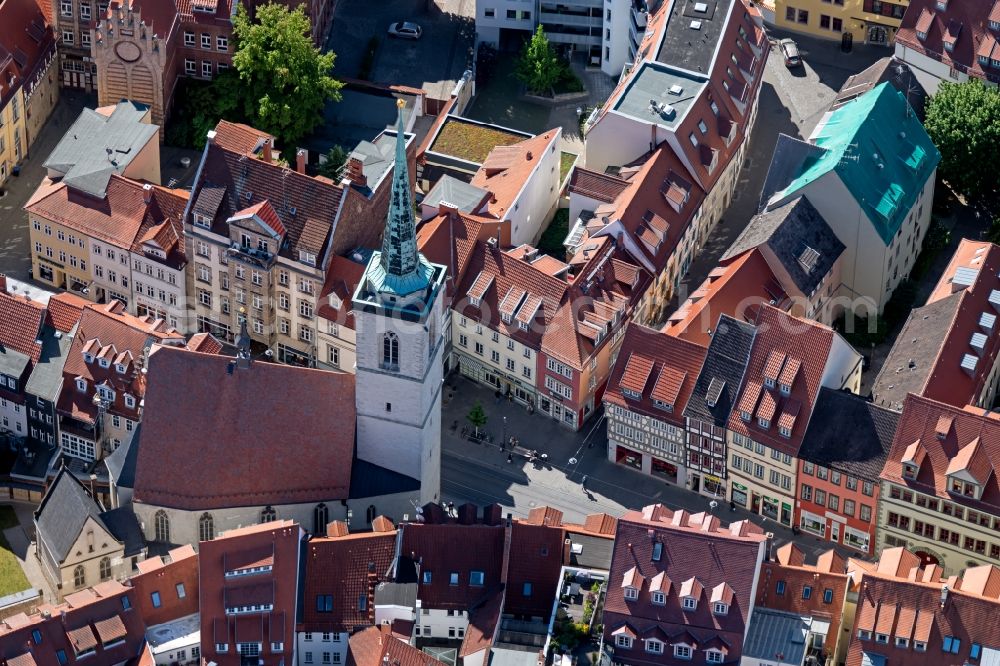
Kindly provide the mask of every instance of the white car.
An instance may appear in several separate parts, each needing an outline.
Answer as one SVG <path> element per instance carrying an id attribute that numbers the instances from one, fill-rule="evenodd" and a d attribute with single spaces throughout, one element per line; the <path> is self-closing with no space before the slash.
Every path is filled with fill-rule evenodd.
<path id="1" fill-rule="evenodd" d="M 422 29 L 418 24 L 410 22 L 397 22 L 390 25 L 388 29 L 388 35 L 401 38 L 418 40 L 422 35 Z"/>

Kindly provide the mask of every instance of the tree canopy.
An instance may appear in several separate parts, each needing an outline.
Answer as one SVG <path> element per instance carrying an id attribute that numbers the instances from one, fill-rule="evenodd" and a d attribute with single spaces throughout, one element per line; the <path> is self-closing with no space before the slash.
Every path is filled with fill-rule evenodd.
<path id="1" fill-rule="evenodd" d="M 544 32 L 542 25 L 539 25 L 531 38 L 524 46 L 516 67 L 515 74 L 528 88 L 531 92 L 542 93 L 548 93 L 553 90 L 556 84 L 563 75 L 565 65 L 559 58 Z"/>
<path id="2" fill-rule="evenodd" d="M 1000 169 L 1000 90 L 983 85 L 977 78 L 961 83 L 942 82 L 936 95 L 929 100 L 926 110 L 925 125 L 928 133 L 942 154 L 940 168 L 942 177 L 956 190 L 964 195 L 981 196 L 994 192 L 997 187 L 997 174 Z"/>
<path id="3" fill-rule="evenodd" d="M 328 100 L 340 100 L 341 83 L 331 77 L 336 56 L 332 53 L 323 53 L 311 42 L 309 21 L 301 7 L 291 11 L 282 5 L 274 3 L 259 6 L 254 20 L 250 19 L 242 3 L 233 23 L 237 47 L 233 59 L 234 67 L 239 76 L 244 115 L 255 128 L 271 133 L 287 144 L 293 144 L 323 122 L 323 109 Z"/>

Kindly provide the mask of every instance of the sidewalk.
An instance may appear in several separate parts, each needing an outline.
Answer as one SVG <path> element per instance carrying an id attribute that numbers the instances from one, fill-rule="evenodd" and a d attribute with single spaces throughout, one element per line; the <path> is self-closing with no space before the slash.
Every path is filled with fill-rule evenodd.
<path id="1" fill-rule="evenodd" d="M 49 582 L 42 572 L 40 563 L 36 555 L 36 545 L 30 539 L 29 535 L 34 532 L 33 515 L 34 505 L 22 504 L 12 504 L 19 521 L 20 525 L 6 529 L 3 533 L 13 553 L 17 558 L 26 577 L 33 588 L 42 590 L 44 602 L 55 603 L 57 598 Z"/>

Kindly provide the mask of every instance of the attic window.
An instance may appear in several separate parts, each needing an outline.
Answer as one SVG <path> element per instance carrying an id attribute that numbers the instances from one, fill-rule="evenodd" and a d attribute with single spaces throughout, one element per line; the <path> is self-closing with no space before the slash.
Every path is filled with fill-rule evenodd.
<path id="1" fill-rule="evenodd" d="M 116 364 L 115 368 L 117 373 L 121 374 L 125 374 L 127 372 L 127 368 L 125 365 L 121 364 Z"/>
<path id="2" fill-rule="evenodd" d="M 655 542 L 653 545 L 651 557 L 652 561 L 660 561 L 662 556 L 663 544 L 662 542 Z"/>
<path id="3" fill-rule="evenodd" d="M 108 359 L 104 358 L 100 358 L 99 360 L 99 364 L 101 368 L 109 368 L 110 366 L 110 362 Z"/>
<path id="4" fill-rule="evenodd" d="M 779 390 L 781 394 L 786 396 L 790 394 L 791 386 L 787 384 L 781 384 L 779 388 Z"/>
<path id="5" fill-rule="evenodd" d="M 914 480 L 916 479 L 918 472 L 918 466 L 908 463 L 903 465 L 903 477 L 907 479 Z"/>
<path id="6" fill-rule="evenodd" d="M 749 422 L 752 420 L 751 417 L 751 413 L 748 411 L 741 411 L 740 414 L 740 418 L 745 422 Z"/>
<path id="7" fill-rule="evenodd" d="M 77 390 L 81 392 L 86 392 L 87 388 L 87 381 L 83 378 L 76 378 L 76 384 Z"/>
<path id="8" fill-rule="evenodd" d="M 659 400 L 654 400 L 654 406 L 664 411 L 672 413 L 673 411 L 673 405 Z"/>
<path id="9" fill-rule="evenodd" d="M 625 587 L 623 593 L 625 600 L 634 600 L 638 599 L 638 589 L 634 587 Z"/>
<path id="10" fill-rule="evenodd" d="M 628 398 L 635 400 L 640 400 L 642 395 L 630 389 L 622 388 L 623 394 Z"/>
<path id="11" fill-rule="evenodd" d="M 761 428 L 768 429 L 770 425 L 770 420 L 768 419 L 762 418 L 758 418 L 758 424 Z"/>
<path id="12" fill-rule="evenodd" d="M 666 595 L 662 592 L 654 592 L 651 597 L 651 600 L 654 605 L 658 605 L 662 606 L 665 605 L 666 599 Z"/>
<path id="13" fill-rule="evenodd" d="M 685 610 L 692 610 L 696 609 L 697 605 L 697 600 L 693 597 L 684 597 L 682 600 L 682 608 Z"/>
<path id="14" fill-rule="evenodd" d="M 713 606 L 713 614 L 718 615 L 728 615 L 729 605 L 721 602 L 716 602 Z"/>
<path id="15" fill-rule="evenodd" d="M 305 250 L 299 250 L 299 260 L 303 263 L 312 266 L 316 266 L 316 255 L 312 253 Z"/>
<path id="16" fill-rule="evenodd" d="M 85 362 L 89 364 L 93 362 L 94 358 L 95 357 L 91 354 L 85 351 L 84 356 Z"/>
<path id="17" fill-rule="evenodd" d="M 788 428 L 783 426 L 779 426 L 779 433 L 782 437 L 789 438 L 791 437 L 791 430 Z"/>

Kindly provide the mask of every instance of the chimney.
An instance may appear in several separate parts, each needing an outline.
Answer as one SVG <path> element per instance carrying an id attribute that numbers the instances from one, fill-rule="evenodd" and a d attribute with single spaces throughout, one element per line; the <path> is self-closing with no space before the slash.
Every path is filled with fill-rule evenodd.
<path id="1" fill-rule="evenodd" d="M 949 589 L 948 585 L 943 585 L 941 591 L 940 600 L 940 604 L 943 609 L 948 599 Z"/>
<path id="2" fill-rule="evenodd" d="M 143 185 L 143 200 L 145 204 L 149 204 L 151 200 L 152 196 L 152 189 L 153 191 L 152 185 L 147 183 Z"/>
<path id="3" fill-rule="evenodd" d="M 509 572 L 509 562 L 511 554 L 512 532 L 512 514 L 508 513 L 504 526 L 504 547 L 502 565 L 501 577 L 500 581 L 502 585 L 506 586 Z"/>
<path id="4" fill-rule="evenodd" d="M 765 546 L 764 561 L 772 561 L 772 551 L 774 540 L 774 533 L 768 531 L 766 534 Z"/>
<path id="5" fill-rule="evenodd" d="M 272 162 L 272 152 L 271 137 L 265 139 L 262 148 L 261 154 L 262 160 L 269 163 Z"/>
<path id="6" fill-rule="evenodd" d="M 364 174 L 362 161 L 351 154 L 347 161 L 344 175 L 355 184 L 361 186 L 367 186 L 367 180 Z"/>
<path id="7" fill-rule="evenodd" d="M 206 135 L 208 145 L 209 144 L 214 144 L 217 134 L 215 129 L 208 131 Z"/>
<path id="8" fill-rule="evenodd" d="M 0 293 L 7 293 L 7 277 L 4 273 L 0 273 Z"/>
<path id="9" fill-rule="evenodd" d="M 571 560 L 572 552 L 572 539 L 568 537 L 564 539 L 562 558 L 562 564 L 566 565 L 570 564 Z"/>
<path id="10" fill-rule="evenodd" d="M 296 153 L 296 171 L 301 174 L 305 174 L 306 166 L 308 157 L 308 153 L 307 149 L 299 148 Z"/>

